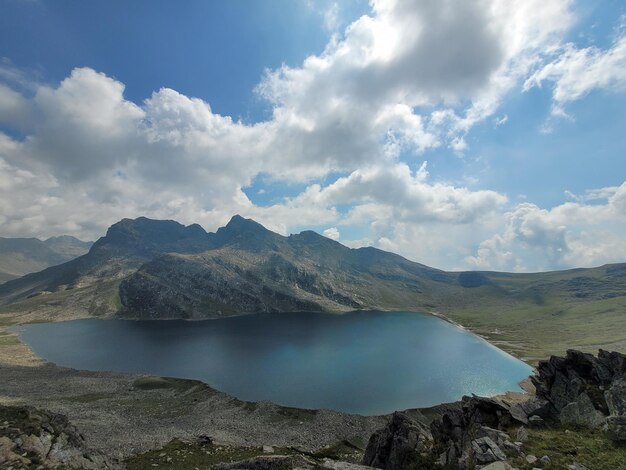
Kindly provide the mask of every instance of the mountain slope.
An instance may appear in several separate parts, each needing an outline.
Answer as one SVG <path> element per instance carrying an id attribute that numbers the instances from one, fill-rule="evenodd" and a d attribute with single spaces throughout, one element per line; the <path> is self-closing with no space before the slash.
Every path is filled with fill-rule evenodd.
<path id="1" fill-rule="evenodd" d="M 0 282 L 19 277 L 25 274 L 40 271 L 50 266 L 61 264 L 86 253 L 92 244 L 88 242 L 83 242 L 73 237 L 67 236 L 49 238 L 44 241 L 34 238 L 0 238 Z"/>
<path id="2" fill-rule="evenodd" d="M 194 254 L 164 254 L 147 263 L 120 285 L 120 298 L 126 314 L 146 318 L 198 318 L 237 313 L 289 311 L 324 311 L 339 312 L 358 309 L 424 309 L 432 300 L 433 284 L 444 284 L 450 288 L 455 282 L 455 276 L 407 260 L 399 256 L 372 248 L 351 249 L 311 231 L 284 237 L 270 231 L 253 221 L 236 216 L 212 238 L 215 248 L 207 252 Z"/>
<path id="3" fill-rule="evenodd" d="M 94 242 L 85 242 L 72 236 L 64 235 L 53 237 L 44 240 L 44 244 L 57 253 L 65 257 L 67 261 L 87 253 Z"/>
<path id="4" fill-rule="evenodd" d="M 69 262 L 12 280 L 0 285 L 0 305 L 6 305 L 18 302 L 26 302 L 23 306 L 28 312 L 35 312 L 40 308 L 54 316 L 61 314 L 63 309 L 75 311 L 78 316 L 93 314 L 113 314 L 119 307 L 117 288 L 121 279 L 131 274 L 144 263 L 160 253 L 169 251 L 192 252 L 207 249 L 209 240 L 206 232 L 198 225 L 185 226 L 173 221 L 158 221 L 145 218 L 139 218 L 134 220 L 124 219 L 109 228 L 106 235 L 94 243 L 88 253 Z"/>

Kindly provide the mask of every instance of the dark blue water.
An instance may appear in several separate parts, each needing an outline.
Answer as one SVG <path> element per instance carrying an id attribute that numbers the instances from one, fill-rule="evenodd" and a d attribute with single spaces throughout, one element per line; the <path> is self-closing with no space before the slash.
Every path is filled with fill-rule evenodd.
<path id="1" fill-rule="evenodd" d="M 413 313 L 358 312 L 342 315 L 301 313 L 285 314 L 262 314 L 199 322 L 163 321 L 82 320 L 58 323 L 36 324 L 20 327 L 21 338 L 40 356 L 59 365 L 88 370 L 135 372 L 202 380 L 217 389 L 248 401 L 269 400 L 284 405 L 307 408 L 325 408 L 368 415 L 378 414 L 453 401 L 465 394 L 491 395 L 511 390 L 519 390 L 518 382 L 532 373 L 530 367 L 474 335 L 435 317 Z"/>

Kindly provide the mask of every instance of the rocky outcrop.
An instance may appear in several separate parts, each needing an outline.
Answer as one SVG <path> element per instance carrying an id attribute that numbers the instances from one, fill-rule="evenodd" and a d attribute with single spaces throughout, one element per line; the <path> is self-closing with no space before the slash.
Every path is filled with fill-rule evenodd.
<path id="1" fill-rule="evenodd" d="M 103 455 L 93 452 L 86 448 L 83 437 L 64 415 L 57 414 L 27 406 L 0 406 L 0 468 L 83 469 L 116 469 L 121 467 Z"/>
<path id="2" fill-rule="evenodd" d="M 464 397 L 461 401 L 447 408 L 440 418 L 433 421 L 429 429 L 403 413 L 395 413 L 386 427 L 378 431 L 371 437 L 364 455 L 364 464 L 389 470 L 412 468 L 434 468 L 439 467 L 469 469 L 507 460 L 507 453 L 519 453 L 520 445 L 513 442 L 504 430 L 523 423 L 511 413 L 511 407 L 506 403 L 493 399 L 477 397 Z"/>
<path id="3" fill-rule="evenodd" d="M 626 356 L 616 352 L 599 351 L 598 357 L 570 349 L 564 357 L 553 357 L 539 364 L 537 374 L 532 380 L 536 388 L 536 395 L 523 402 L 512 404 L 495 399 L 476 397 L 465 397 L 459 402 L 446 406 L 441 416 L 432 422 L 429 429 L 403 413 L 395 413 L 386 427 L 371 436 L 362 463 L 387 470 L 411 468 L 493 469 L 511 469 L 510 460 L 521 455 L 523 443 L 528 440 L 528 433 L 525 426 L 541 426 L 555 422 L 574 427 L 607 428 L 615 441 L 626 442 Z M 540 457 L 526 454 L 525 459 L 529 465 L 542 467 L 551 464 L 548 456 Z"/>
<path id="4" fill-rule="evenodd" d="M 520 416 L 520 409 L 512 414 L 510 405 L 498 400 L 478 397 L 464 397 L 457 409 L 452 409 L 445 413 L 440 420 L 435 420 L 431 425 L 432 436 L 435 443 L 433 451 L 438 457 L 438 463 L 443 466 L 467 469 L 507 459 L 506 451 L 519 451 L 519 446 L 511 441 L 505 430 L 524 423 L 527 419 L 526 415 Z"/>
<path id="5" fill-rule="evenodd" d="M 407 468 L 415 467 L 420 464 L 425 464 L 433 460 L 430 454 L 432 447 L 432 436 L 429 430 L 422 424 L 412 419 L 404 413 L 395 412 L 392 417 L 387 427 L 379 430 L 371 436 L 365 452 L 363 463 L 374 467 L 386 469 Z"/>
<path id="6" fill-rule="evenodd" d="M 590 428 L 607 427 L 616 441 L 626 442 L 626 356 L 620 353 L 600 350 L 598 356 L 569 349 L 565 357 L 552 357 L 548 360 L 539 363 L 536 376 L 532 378 L 538 398 L 546 400 L 549 404 L 548 410 L 550 417 L 564 424 Z"/>

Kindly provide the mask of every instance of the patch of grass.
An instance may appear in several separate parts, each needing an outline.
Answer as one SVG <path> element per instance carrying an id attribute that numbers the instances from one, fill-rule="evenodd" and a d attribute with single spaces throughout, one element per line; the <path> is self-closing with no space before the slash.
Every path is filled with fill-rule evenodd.
<path id="1" fill-rule="evenodd" d="M 147 413 L 158 419 L 164 419 L 188 414 L 192 412 L 196 404 L 205 400 L 217 393 L 219 393 L 200 381 L 163 377 L 143 377 L 133 381 L 133 388 L 150 393 L 143 393 L 140 401 L 132 401 L 132 410 L 138 410 L 142 413 Z"/>
<path id="2" fill-rule="evenodd" d="M 258 404 L 255 402 L 241 402 L 243 403 L 242 408 L 249 412 L 253 412 L 257 410 L 258 408 Z"/>
<path id="3" fill-rule="evenodd" d="M 617 446 L 606 432 L 598 430 L 578 429 L 568 429 L 558 426 L 549 428 L 539 429 L 532 428 L 528 429 L 530 439 L 523 445 L 523 452 L 528 455 L 534 455 L 538 458 L 547 455 L 551 460 L 550 464 L 542 467 L 546 469 L 562 469 L 575 462 L 581 463 L 591 470 L 626 470 L 626 446 Z M 513 462 L 513 466 L 523 469 L 531 469 L 534 465 L 529 465 L 523 457 L 520 457 Z"/>
<path id="4" fill-rule="evenodd" d="M 0 315 L 0 327 L 12 326 L 16 323 L 14 317 L 5 315 Z"/>
<path id="5" fill-rule="evenodd" d="M 278 415 L 285 418 L 296 421 L 301 421 L 303 422 L 308 421 L 312 421 L 315 417 L 318 411 L 316 410 L 312 410 L 296 408 L 280 406 L 278 411 Z"/>
<path id="6" fill-rule="evenodd" d="M 166 377 L 158 377 L 144 377 L 137 379 L 133 382 L 133 387 L 142 390 L 157 390 L 168 389 L 177 392 L 186 392 L 195 387 L 199 386 L 206 389 L 210 388 L 201 382 L 193 380 L 182 379 Z"/>
<path id="7" fill-rule="evenodd" d="M 480 305 L 470 304 L 445 311 L 447 316 L 490 340 L 505 350 L 532 363 L 553 355 L 563 355 L 567 349 L 573 348 L 595 353 L 600 348 L 626 352 L 626 297 L 618 297 L 599 300 L 574 300 L 557 294 L 550 296 L 544 295 L 544 304 L 538 305 L 529 299 L 498 302 L 488 298 Z"/>
<path id="8" fill-rule="evenodd" d="M 318 451 L 312 455 L 314 458 L 319 459 L 329 458 L 334 460 L 345 461 L 353 463 L 360 463 L 363 456 L 363 448 L 356 445 L 349 440 L 343 440 L 333 445 L 325 448 Z"/>
<path id="9" fill-rule="evenodd" d="M 187 442 L 176 439 L 166 444 L 163 448 L 147 452 L 130 457 L 125 462 L 127 470 L 152 470 L 157 467 L 175 470 L 184 470 L 196 468 L 205 468 L 213 464 L 235 462 L 251 458 L 263 454 L 262 449 L 258 447 L 239 447 L 221 446 L 213 444 L 209 441 L 205 442 Z M 285 448 L 276 448 L 274 454 L 279 455 L 294 454 L 293 450 Z"/>
<path id="10" fill-rule="evenodd" d="M 0 347 L 16 346 L 20 344 L 20 342 L 17 336 L 11 335 L 6 333 L 0 332 Z"/>

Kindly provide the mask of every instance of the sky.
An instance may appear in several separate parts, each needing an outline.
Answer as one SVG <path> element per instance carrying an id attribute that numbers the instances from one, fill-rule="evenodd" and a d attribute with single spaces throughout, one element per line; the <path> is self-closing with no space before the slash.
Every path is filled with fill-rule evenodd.
<path id="1" fill-rule="evenodd" d="M 212 232 L 238 213 L 285 235 L 310 228 L 351 247 L 372 245 L 434 267 L 453 270 L 545 271 L 626 261 L 626 3 L 621 0 L 348 0 L 112 1 L 0 0 L 0 237 L 46 237 L 63 234 L 96 240 L 117 220 L 142 216 L 199 224 Z"/>

